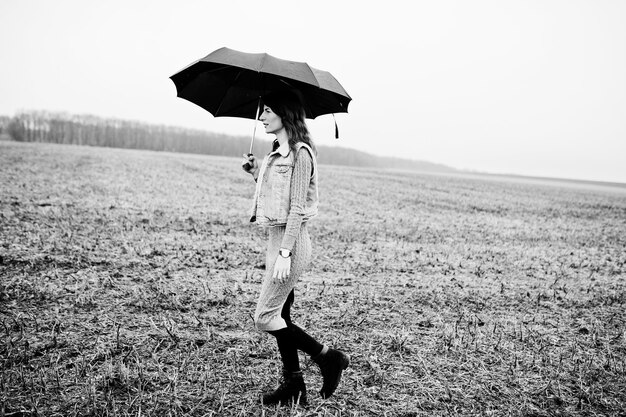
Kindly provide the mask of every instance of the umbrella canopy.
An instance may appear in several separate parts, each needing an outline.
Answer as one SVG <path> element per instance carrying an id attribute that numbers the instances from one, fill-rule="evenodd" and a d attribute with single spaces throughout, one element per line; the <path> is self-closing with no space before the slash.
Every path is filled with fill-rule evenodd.
<path id="1" fill-rule="evenodd" d="M 307 118 L 313 118 L 325 114 L 347 112 L 351 98 L 345 90 L 329 72 L 316 69 L 303 62 L 283 60 L 264 53 L 245 53 L 223 47 L 197 61 L 170 77 L 177 89 L 177 96 L 185 99 L 207 110 L 215 117 L 226 116 L 256 119 L 259 101 L 259 97 L 274 92 L 285 90 L 293 91 L 298 95 L 305 109 Z"/>

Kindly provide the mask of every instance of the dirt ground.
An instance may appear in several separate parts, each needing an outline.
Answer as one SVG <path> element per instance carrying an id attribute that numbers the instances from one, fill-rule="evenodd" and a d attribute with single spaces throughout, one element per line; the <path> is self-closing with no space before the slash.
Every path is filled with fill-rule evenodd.
<path id="1" fill-rule="evenodd" d="M 247 223 L 254 182 L 239 169 L 239 159 L 169 153 L 0 141 L 0 318 L 2 322 L 0 415 L 13 416 L 214 416 L 411 416 L 458 415 L 565 416 L 624 415 L 626 404 L 626 192 L 622 189 L 561 186 L 557 184 L 320 166 L 320 215 L 309 224 L 314 246 L 314 262 L 296 289 L 295 320 L 317 338 L 350 354 L 352 362 L 335 396 L 325 402 L 316 394 L 322 382 L 315 364 L 301 356 L 311 404 L 308 409 L 261 407 L 260 392 L 276 385 L 280 364 L 273 338 L 254 330 L 251 317 L 264 268 L 265 232 Z"/>

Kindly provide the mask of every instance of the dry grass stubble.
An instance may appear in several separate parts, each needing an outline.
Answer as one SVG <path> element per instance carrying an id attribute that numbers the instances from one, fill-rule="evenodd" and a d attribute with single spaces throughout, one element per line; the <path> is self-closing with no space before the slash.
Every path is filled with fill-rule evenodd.
<path id="1" fill-rule="evenodd" d="M 272 339 L 253 330 L 251 317 L 264 266 L 264 234 L 245 222 L 253 185 L 237 167 L 237 159 L 97 148 L 0 142 L 0 307 L 4 338 L 0 348 L 3 415 L 395 415 L 620 415 L 626 407 L 625 279 L 626 203 L 625 194 L 449 177 L 371 171 L 322 166 L 320 216 L 310 225 L 315 247 L 314 264 L 297 289 L 294 317 L 315 336 L 350 353 L 353 361 L 335 397 L 324 402 L 315 394 L 321 382 L 314 364 L 303 361 L 312 404 L 309 410 L 259 407 L 259 392 L 274 384 L 279 371 L 276 349 Z"/>

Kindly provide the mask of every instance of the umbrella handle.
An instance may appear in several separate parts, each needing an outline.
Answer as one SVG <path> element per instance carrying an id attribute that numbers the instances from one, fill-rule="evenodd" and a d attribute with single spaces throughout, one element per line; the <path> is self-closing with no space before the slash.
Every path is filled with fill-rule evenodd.
<path id="1" fill-rule="evenodd" d="M 250 171 L 248 170 L 252 169 L 252 164 L 250 162 L 246 162 L 243 166 L 246 171 Z M 250 157 L 254 155 L 252 153 L 248 153 L 247 156 Z"/>

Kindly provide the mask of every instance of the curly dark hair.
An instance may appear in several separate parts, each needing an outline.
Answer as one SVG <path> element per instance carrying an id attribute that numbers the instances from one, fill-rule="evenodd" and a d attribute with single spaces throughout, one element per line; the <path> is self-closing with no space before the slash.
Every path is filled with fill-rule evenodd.
<path id="1" fill-rule="evenodd" d="M 306 113 L 302 103 L 297 94 L 287 91 L 281 91 L 262 96 L 262 105 L 267 105 L 276 114 L 281 118 L 282 123 L 286 130 L 288 137 L 288 141 L 291 151 L 295 152 L 297 143 L 302 142 L 309 146 L 317 154 L 316 148 L 311 138 L 306 122 Z"/>

